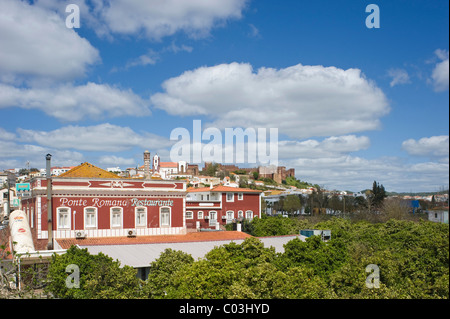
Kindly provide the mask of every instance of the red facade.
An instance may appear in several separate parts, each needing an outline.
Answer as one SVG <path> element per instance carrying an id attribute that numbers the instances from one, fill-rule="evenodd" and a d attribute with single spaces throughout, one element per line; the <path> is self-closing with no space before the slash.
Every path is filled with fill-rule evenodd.
<path id="1" fill-rule="evenodd" d="M 62 238 L 93 237 L 103 237 L 172 234 L 185 234 L 186 230 L 184 215 L 185 197 L 185 183 L 157 180 L 113 180 L 80 178 L 74 179 L 52 178 L 52 226 L 50 230 L 48 226 L 47 203 L 47 181 L 41 177 L 32 182 L 32 197 L 22 200 L 22 208 L 27 214 L 37 250 L 45 248 L 51 230 L 51 237 L 55 239 Z"/>
<path id="2" fill-rule="evenodd" d="M 213 188 L 208 188 L 192 189 L 188 190 L 188 197 L 186 201 L 186 228 L 216 228 L 216 225 L 222 226 L 235 220 L 250 219 L 256 217 L 260 217 L 260 196 L 261 192 L 255 190 L 222 186 L 217 186 Z"/>

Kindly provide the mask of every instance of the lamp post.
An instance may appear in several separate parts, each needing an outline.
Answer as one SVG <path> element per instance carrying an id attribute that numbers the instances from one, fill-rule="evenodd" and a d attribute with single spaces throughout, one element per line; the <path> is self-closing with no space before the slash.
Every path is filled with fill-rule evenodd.
<path id="1" fill-rule="evenodd" d="M 52 251 L 53 247 L 53 228 L 52 207 L 52 197 L 51 176 L 51 159 L 52 155 L 47 153 L 46 158 L 46 168 L 47 190 L 47 208 L 48 230 L 48 240 L 47 249 Z"/>

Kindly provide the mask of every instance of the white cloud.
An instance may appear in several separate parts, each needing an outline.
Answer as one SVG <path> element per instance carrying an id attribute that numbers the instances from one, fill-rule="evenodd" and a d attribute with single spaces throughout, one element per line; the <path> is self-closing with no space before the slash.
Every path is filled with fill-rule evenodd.
<path id="1" fill-rule="evenodd" d="M 118 152 L 130 149 L 137 146 L 144 148 L 153 149 L 167 147 L 173 143 L 169 139 L 150 133 L 145 133 L 139 134 L 135 132 L 130 128 L 105 123 L 94 126 L 67 126 L 51 131 L 41 131 L 18 129 L 19 140 L 25 142 L 33 142 L 43 146 L 52 147 L 56 149 L 72 149 L 84 151 L 105 151 Z"/>
<path id="2" fill-rule="evenodd" d="M 63 166 L 78 165 L 83 159 L 83 155 L 79 152 L 67 150 L 62 150 L 56 149 L 50 146 L 46 147 L 37 145 L 17 143 L 13 141 L 0 141 L 0 148 L 2 151 L 0 154 L 0 162 L 3 168 L 21 167 L 25 167 L 25 163 L 29 161 L 31 167 L 39 167 L 37 168 L 45 167 L 45 155 L 50 152 L 53 156 L 52 163 L 54 165 L 65 165 Z"/>
<path id="3" fill-rule="evenodd" d="M 387 100 L 383 92 L 363 76 L 358 69 L 343 70 L 335 67 L 311 66 L 297 65 L 283 69 L 261 68 L 254 72 L 251 65 L 243 63 L 220 64 L 212 67 L 201 67 L 192 71 L 187 71 L 179 76 L 166 80 L 162 85 L 165 93 L 154 94 L 151 98 L 153 105 L 173 115 L 207 115 L 216 120 L 210 125 L 221 128 L 228 127 L 278 127 L 281 134 L 286 134 L 293 138 L 304 138 L 319 136 L 341 135 L 375 129 L 379 128 L 379 118 L 389 112 Z"/>
<path id="4" fill-rule="evenodd" d="M 131 158 L 125 158 L 112 155 L 104 155 L 106 156 L 101 156 L 98 161 L 101 164 L 105 165 L 124 166 L 130 167 L 136 165 L 136 163 L 135 159 Z"/>
<path id="5" fill-rule="evenodd" d="M 81 37 L 72 29 L 66 28 L 64 19 L 55 12 L 30 4 L 25 1 L 3 0 L 0 3 L 0 41 L 1 45 L 0 56 L 0 79 L 10 83 L 23 79 L 39 81 L 45 80 L 60 80 L 72 79 L 85 75 L 88 66 L 98 62 L 100 58 L 98 51 L 85 39 Z"/>
<path id="6" fill-rule="evenodd" d="M 104 84 L 99 84 L 88 82 L 86 85 L 74 86 L 69 84 L 56 87 L 38 88 L 17 88 L 12 86 L 0 84 L 0 108 L 5 107 L 20 107 L 26 109 L 38 109 L 62 121 L 77 121 L 86 118 L 92 118 L 96 119 L 105 117 L 134 116 L 150 115 L 149 102 L 142 99 L 130 90 L 123 90 Z"/>
<path id="7" fill-rule="evenodd" d="M 391 83 L 390 81 L 390 86 L 393 87 L 396 85 L 401 84 L 405 84 L 410 83 L 410 79 L 408 74 L 406 70 L 402 69 L 392 69 L 388 70 L 388 76 L 392 78 Z"/>
<path id="8" fill-rule="evenodd" d="M 157 53 L 150 49 L 147 53 L 142 55 L 137 58 L 133 59 L 128 62 L 127 63 L 125 67 L 127 69 L 131 67 L 139 66 L 154 65 L 158 59 L 159 58 Z"/>
<path id="9" fill-rule="evenodd" d="M 415 192 L 424 191 L 434 191 L 440 187 L 444 186 L 448 186 L 449 172 L 449 167 L 448 163 L 425 162 L 426 163 L 411 164 L 405 163 L 401 158 L 388 158 L 366 159 L 359 157 L 345 155 L 332 158 L 303 158 L 282 162 L 287 167 L 295 167 L 297 178 L 306 181 L 316 183 L 330 189 L 335 189 L 357 191 L 363 190 L 371 187 L 374 180 L 384 185 L 387 191 L 393 191 L 400 192 L 411 191 Z"/>
<path id="10" fill-rule="evenodd" d="M 418 140 L 410 139 L 407 140 L 402 143 L 402 149 L 409 153 L 411 155 L 418 156 L 441 157 L 449 157 L 449 135 L 443 135 L 441 136 L 424 137 Z"/>
<path id="11" fill-rule="evenodd" d="M 444 91 L 449 89 L 449 50 L 441 50 L 439 49 L 435 51 L 436 56 L 442 61 L 437 63 L 435 67 L 432 72 L 431 78 L 434 86 L 434 90 L 438 92 L 440 91 Z"/>
<path id="12" fill-rule="evenodd" d="M 330 158 L 344 155 L 364 149 L 367 149 L 370 145 L 370 139 L 365 136 L 358 137 L 354 135 L 346 135 L 348 136 L 331 137 L 327 138 L 320 142 L 316 140 L 296 141 L 279 141 L 278 146 L 278 155 L 280 159 L 305 158 Z"/>
<path id="13" fill-rule="evenodd" d="M 109 32 L 120 34 L 136 34 L 143 35 L 151 39 L 159 40 L 163 37 L 172 35 L 177 32 L 182 31 L 193 37 L 203 37 L 208 35 L 211 29 L 226 22 L 228 19 L 240 19 L 247 0 L 210 0 L 206 1 L 202 0 L 167 0 L 163 1 L 155 0 L 106 0 L 93 1 L 94 8 L 92 14 L 104 24 Z M 100 32 L 106 32 L 102 28 Z"/>

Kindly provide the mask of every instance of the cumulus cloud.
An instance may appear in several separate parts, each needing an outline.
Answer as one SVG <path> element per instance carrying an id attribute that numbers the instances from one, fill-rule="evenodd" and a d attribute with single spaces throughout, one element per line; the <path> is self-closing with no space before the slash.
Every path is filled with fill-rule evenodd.
<path id="1" fill-rule="evenodd" d="M 366 149 L 370 146 L 370 139 L 365 136 L 358 137 L 354 135 L 346 135 L 348 136 L 331 137 L 327 138 L 322 141 L 312 140 L 312 139 L 304 141 L 279 141 L 278 146 L 278 154 L 280 159 L 303 158 L 327 158 L 340 156 L 361 150 Z"/>
<path id="2" fill-rule="evenodd" d="M 411 155 L 418 156 L 441 157 L 449 157 L 449 135 L 443 135 L 441 136 L 424 137 L 418 140 L 412 139 L 407 140 L 402 143 L 402 149 L 409 153 Z"/>
<path id="3" fill-rule="evenodd" d="M 123 127 L 107 123 L 91 126 L 67 126 L 51 131 L 42 131 L 19 129 L 17 131 L 20 140 L 24 142 L 32 142 L 43 146 L 47 146 L 59 149 L 72 149 L 84 151 L 105 151 L 118 152 L 131 149 L 132 147 L 139 146 L 143 148 L 153 149 L 170 146 L 173 143 L 166 138 L 150 133 L 137 133 L 128 127 Z"/>
<path id="4" fill-rule="evenodd" d="M 371 187 L 374 179 L 385 186 L 388 191 L 404 192 L 405 191 L 434 191 L 439 187 L 448 185 L 449 173 L 449 167 L 448 163 L 427 162 L 414 164 L 406 163 L 403 159 L 390 157 L 386 158 L 367 159 L 355 156 L 343 155 L 343 156 L 320 158 L 301 158 L 293 160 L 285 161 L 282 164 L 287 167 L 294 167 L 296 171 L 296 176 L 302 180 L 311 181 L 327 188 L 334 188 L 342 190 L 360 191 Z"/>
<path id="5" fill-rule="evenodd" d="M 136 165 L 136 163 L 135 159 L 131 158 L 126 158 L 120 157 L 113 155 L 104 155 L 106 156 L 101 156 L 98 161 L 100 164 L 107 165 L 116 165 L 123 166 L 121 165 L 130 166 Z"/>
<path id="6" fill-rule="evenodd" d="M 200 0 L 167 0 L 163 1 L 155 0 L 99 0 L 93 2 L 94 8 L 90 14 L 93 15 L 106 26 L 107 32 L 121 34 L 136 34 L 143 35 L 151 39 L 158 40 L 163 37 L 172 35 L 180 31 L 184 32 L 192 37 L 202 37 L 207 36 L 212 28 L 223 24 L 230 19 L 240 19 L 247 0 L 210 0 L 206 1 Z M 105 28 L 100 30 L 105 33 Z"/>
<path id="7" fill-rule="evenodd" d="M 449 50 L 444 50 L 439 49 L 435 51 L 436 56 L 442 61 L 437 63 L 433 70 L 431 75 L 432 81 L 434 88 L 434 90 L 438 92 L 448 90 L 449 88 Z"/>
<path id="8" fill-rule="evenodd" d="M 124 90 L 104 84 L 98 84 L 90 82 L 84 85 L 76 86 L 69 84 L 55 87 L 39 88 L 18 88 L 8 85 L 0 84 L 0 108 L 9 107 L 20 107 L 26 109 L 38 109 L 62 121 L 78 121 L 85 118 L 95 118 L 129 116 L 150 115 L 149 102 L 134 94 L 131 90 Z"/>
<path id="9" fill-rule="evenodd" d="M 64 80 L 76 78 L 85 75 L 87 67 L 101 60 L 98 51 L 85 39 L 81 37 L 72 29 L 67 28 L 62 17 L 55 12 L 30 4 L 25 1 L 3 0 L 0 3 L 0 41 L 1 45 L 0 56 L 0 66 L 1 80 L 10 82 L 26 79 Z"/>
<path id="10" fill-rule="evenodd" d="M 50 153 L 53 155 L 54 159 L 51 164 L 58 165 L 62 165 L 66 166 L 71 165 L 77 165 L 82 162 L 83 156 L 80 152 L 67 150 L 56 149 L 50 146 L 49 147 L 30 144 L 24 144 L 13 141 L 4 141 L 0 140 L 0 148 L 2 151 L 0 154 L 0 162 L 3 168 L 7 168 L 24 167 L 26 161 L 29 161 L 32 167 L 45 167 L 45 154 Z"/>
<path id="11" fill-rule="evenodd" d="M 179 76 L 166 80 L 162 85 L 164 92 L 155 94 L 150 98 L 153 105 L 173 115 L 207 115 L 215 120 L 210 126 L 223 127 L 278 127 L 281 134 L 285 134 L 293 138 L 307 138 L 315 136 L 333 136 L 378 129 L 380 117 L 389 112 L 388 102 L 382 91 L 373 83 L 365 78 L 358 69 L 343 70 L 335 67 L 305 66 L 300 64 L 283 69 L 261 68 L 254 72 L 251 64 L 241 63 L 232 63 L 206 67 L 201 67 L 192 71 L 187 71 Z"/>
<path id="12" fill-rule="evenodd" d="M 388 70 L 388 76 L 392 78 L 391 83 L 390 81 L 390 86 L 393 87 L 396 85 L 401 84 L 405 84 L 410 83 L 410 79 L 408 74 L 406 70 L 402 69 L 392 69 Z"/>

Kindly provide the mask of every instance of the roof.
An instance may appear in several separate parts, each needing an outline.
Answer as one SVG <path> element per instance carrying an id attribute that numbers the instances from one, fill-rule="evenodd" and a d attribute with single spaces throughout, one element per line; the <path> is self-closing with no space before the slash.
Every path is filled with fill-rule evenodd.
<path id="1" fill-rule="evenodd" d="M 263 191 L 250 189 L 248 188 L 230 187 L 221 185 L 217 185 L 212 188 L 208 187 L 194 188 L 189 188 L 188 187 L 187 192 L 210 192 L 208 191 L 217 192 L 231 192 L 235 193 L 237 192 L 256 193 L 260 193 Z"/>
<path id="2" fill-rule="evenodd" d="M 111 172 L 109 172 L 91 164 L 87 162 L 85 162 L 58 176 L 59 177 L 67 177 L 65 178 L 75 177 L 80 178 L 78 177 L 97 178 L 120 178 L 119 176 Z"/>
<path id="3" fill-rule="evenodd" d="M 58 239 L 57 240 L 62 249 L 67 249 L 74 245 L 84 246 L 107 245 L 120 245 L 143 244 L 166 243 L 194 242 L 209 241 L 243 239 L 251 236 L 243 232 L 231 231 L 211 231 L 207 232 L 194 232 L 183 235 L 153 235 L 147 236 L 125 237 L 97 237 L 78 239 L 74 238 Z"/>
<path id="4" fill-rule="evenodd" d="M 126 265 L 137 268 L 142 267 L 149 267 L 151 262 L 159 258 L 162 252 L 169 248 L 175 250 L 180 250 L 191 255 L 196 260 L 205 256 L 208 252 L 217 247 L 234 242 L 239 245 L 247 238 L 252 236 L 242 232 L 230 231 L 212 231 L 208 232 L 203 232 L 189 233 L 185 235 L 157 236 L 146 236 L 152 237 L 158 240 L 163 238 L 157 237 L 165 237 L 166 241 L 170 237 L 177 237 L 183 241 L 165 242 L 151 242 L 140 244 L 136 243 L 124 244 L 117 244 L 91 245 L 85 244 L 80 240 L 79 247 L 88 249 L 89 253 L 94 254 L 101 252 L 120 262 L 122 266 Z M 301 236 L 292 236 L 270 237 L 264 237 L 258 238 L 263 243 L 265 247 L 274 247 L 276 252 L 284 252 L 284 244 L 293 239 L 298 237 L 302 240 Z M 133 238 L 138 239 L 139 237 Z"/>
<path id="5" fill-rule="evenodd" d="M 160 161 L 159 166 L 163 168 L 173 167 L 177 168 L 178 166 L 179 165 L 175 162 L 161 162 Z"/>

